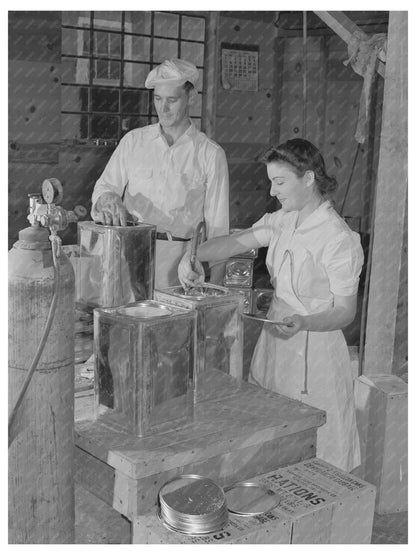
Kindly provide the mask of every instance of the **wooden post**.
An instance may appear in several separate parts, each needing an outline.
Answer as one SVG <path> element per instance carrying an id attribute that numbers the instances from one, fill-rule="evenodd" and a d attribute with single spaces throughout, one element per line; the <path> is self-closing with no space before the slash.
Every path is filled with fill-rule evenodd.
<path id="1" fill-rule="evenodd" d="M 204 115 L 204 120 L 205 132 L 208 137 L 214 139 L 216 130 L 216 95 L 218 79 L 218 28 L 219 12 L 209 12 L 208 23 L 208 28 L 206 46 L 206 83 L 204 83 L 205 92 Z"/>
<path id="2" fill-rule="evenodd" d="M 342 12 L 330 11 L 315 11 L 314 13 L 323 21 L 343 40 L 348 44 L 353 34 L 359 35 L 361 39 L 365 40 L 370 37 L 363 31 L 350 19 Z M 378 56 L 379 59 L 376 68 L 379 74 L 384 77 L 385 72 L 384 63 L 384 57 L 381 51 Z"/>
<path id="3" fill-rule="evenodd" d="M 398 324 L 403 309 L 399 307 L 400 276 L 405 253 L 403 248 L 406 212 L 407 190 L 407 12 L 390 12 L 379 165 L 374 203 L 374 229 L 366 335 L 364 373 L 355 383 L 355 393 L 357 412 L 357 422 L 361 441 L 362 461 L 361 476 L 378 487 L 376 512 L 383 514 L 407 510 L 407 384 L 394 374 L 396 334 L 404 332 Z"/>
<path id="4" fill-rule="evenodd" d="M 364 375 L 382 374 L 392 374 L 393 364 L 398 298 L 401 268 L 407 185 L 407 12 L 390 12 L 388 35 L 388 50 L 387 54 L 379 164 L 374 208 L 375 212 L 374 238 L 371 269 L 366 336 Z"/>

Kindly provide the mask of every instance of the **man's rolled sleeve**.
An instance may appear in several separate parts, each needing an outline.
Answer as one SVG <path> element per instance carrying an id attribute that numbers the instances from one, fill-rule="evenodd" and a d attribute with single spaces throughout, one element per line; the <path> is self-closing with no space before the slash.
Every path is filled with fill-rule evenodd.
<path id="1" fill-rule="evenodd" d="M 215 149 L 208 163 L 207 172 L 207 178 L 204 208 L 204 217 L 207 228 L 207 238 L 211 238 L 229 234 L 229 182 L 228 167 L 225 153 L 221 147 L 215 145 Z"/>
<path id="2" fill-rule="evenodd" d="M 128 180 L 126 168 L 126 160 L 127 154 L 130 148 L 130 142 L 129 133 L 122 138 L 122 139 L 112 155 L 99 179 L 97 181 L 94 188 L 92 196 L 92 203 L 91 216 L 94 220 L 97 213 L 95 206 L 98 199 L 102 194 L 107 192 L 116 193 L 121 197 Z"/>

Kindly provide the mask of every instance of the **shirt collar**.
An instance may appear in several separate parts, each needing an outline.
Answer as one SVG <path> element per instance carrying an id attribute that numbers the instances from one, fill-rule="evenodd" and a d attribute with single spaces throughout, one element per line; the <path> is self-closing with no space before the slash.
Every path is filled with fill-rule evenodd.
<path id="1" fill-rule="evenodd" d="M 328 219 L 330 210 L 332 209 L 332 204 L 330 200 L 326 200 L 313 211 L 302 223 L 302 224 L 298 226 L 297 231 L 301 232 L 305 230 L 308 230 L 320 224 L 324 221 Z M 296 223 L 297 216 L 293 219 Z"/>
<path id="2" fill-rule="evenodd" d="M 190 119 L 190 124 L 189 126 L 183 134 L 178 140 L 179 141 L 183 139 L 184 138 L 189 136 L 192 141 L 195 142 L 198 132 L 196 128 L 194 123 Z M 160 123 L 158 123 L 154 125 L 153 134 L 152 132 L 151 140 L 154 140 L 158 138 L 163 138 L 162 130 L 161 127 Z"/>

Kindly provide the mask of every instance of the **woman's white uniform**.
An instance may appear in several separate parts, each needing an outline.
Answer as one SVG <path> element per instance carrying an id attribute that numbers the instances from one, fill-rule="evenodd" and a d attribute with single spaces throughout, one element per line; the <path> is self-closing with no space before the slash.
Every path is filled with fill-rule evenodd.
<path id="1" fill-rule="evenodd" d="M 298 212 L 285 212 L 281 210 L 264 216 L 252 227 L 256 237 L 263 246 L 269 246 L 266 262 L 274 289 L 274 294 L 268 317 L 274 321 L 296 313 L 304 315 L 322 312 L 332 306 L 333 295 L 350 296 L 357 292 L 359 277 L 363 262 L 363 254 L 358 234 L 352 231 L 327 200 L 317 208 L 300 226 L 296 228 Z M 360 464 L 359 442 L 356 424 L 351 366 L 347 345 L 341 330 L 326 332 L 301 331 L 291 338 L 280 338 L 275 326 L 265 324 L 252 358 L 250 379 L 263 387 L 327 411 L 327 423 L 318 429 L 317 456 L 345 470 L 349 471 Z"/>

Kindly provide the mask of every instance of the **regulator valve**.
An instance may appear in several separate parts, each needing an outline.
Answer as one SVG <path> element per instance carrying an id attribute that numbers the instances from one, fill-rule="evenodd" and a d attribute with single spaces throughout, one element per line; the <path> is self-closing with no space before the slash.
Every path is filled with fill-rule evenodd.
<path id="1" fill-rule="evenodd" d="M 41 193 L 29 193 L 29 210 L 28 219 L 32 226 L 39 225 L 49 229 L 54 232 L 66 229 L 70 223 L 77 222 L 79 217 L 85 216 L 87 211 L 83 206 L 78 206 L 73 210 L 66 210 L 58 205 L 63 199 L 63 188 L 61 182 L 55 178 L 50 178 L 43 181 Z"/>

